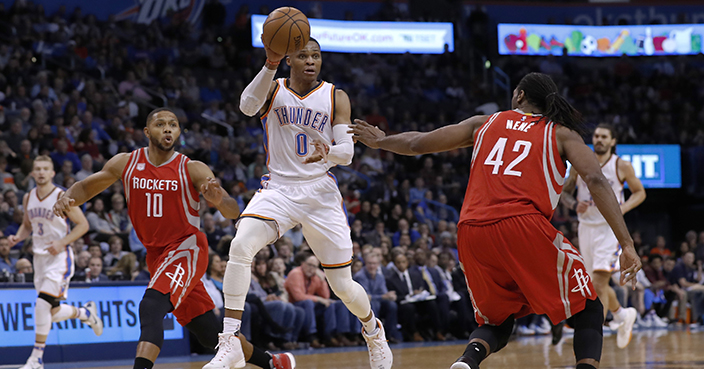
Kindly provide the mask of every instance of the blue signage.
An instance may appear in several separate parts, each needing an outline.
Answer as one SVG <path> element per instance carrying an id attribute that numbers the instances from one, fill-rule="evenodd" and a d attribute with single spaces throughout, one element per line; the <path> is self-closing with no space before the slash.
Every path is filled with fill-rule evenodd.
<path id="1" fill-rule="evenodd" d="M 702 39 L 704 35 L 704 25 L 698 24 L 655 25 L 639 26 L 593 26 L 526 24 L 498 24 L 499 53 L 503 55 L 562 55 L 565 49 L 568 55 L 596 57 L 609 57 L 625 55 L 638 56 L 683 55 L 702 53 Z"/>
<path id="2" fill-rule="evenodd" d="M 94 335 L 91 328 L 75 319 L 54 323 L 48 337 L 47 345 L 89 344 L 115 342 L 137 342 L 140 336 L 139 305 L 145 290 L 146 286 L 142 285 L 138 286 L 101 287 L 85 285 L 75 285 L 70 288 L 66 303 L 76 306 L 81 306 L 90 300 L 95 301 L 100 316 L 104 324 L 104 330 L 102 335 L 98 337 Z M 0 289 L 0 340 L 3 346 L 32 346 L 35 338 L 34 327 L 35 323 L 34 306 L 37 296 L 36 289 Z M 183 329 L 176 321 L 172 314 L 167 314 L 164 323 L 165 330 L 164 335 L 164 340 L 178 340 L 184 338 Z"/>
<path id="3" fill-rule="evenodd" d="M 616 152 L 620 159 L 631 162 L 635 174 L 641 181 L 645 188 L 681 188 L 681 166 L 680 145 L 633 145 L 625 144 L 617 146 Z M 571 166 L 568 161 L 568 173 Z M 588 146 L 592 149 L 592 144 Z"/>

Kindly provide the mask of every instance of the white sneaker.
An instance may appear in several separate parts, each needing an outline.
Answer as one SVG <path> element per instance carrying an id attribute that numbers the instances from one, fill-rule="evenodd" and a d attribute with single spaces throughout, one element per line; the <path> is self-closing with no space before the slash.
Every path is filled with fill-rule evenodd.
<path id="1" fill-rule="evenodd" d="M 551 325 L 549 321 L 544 317 L 541 317 L 539 325 L 535 325 L 533 324 L 529 327 L 532 328 L 536 333 L 537 334 L 542 335 L 546 335 L 551 333 Z"/>
<path id="2" fill-rule="evenodd" d="M 535 335 L 536 331 L 530 328 L 531 327 L 519 325 L 517 328 L 517 331 L 518 335 L 525 336 L 530 336 Z"/>
<path id="3" fill-rule="evenodd" d="M 653 311 L 653 313 L 650 317 L 651 322 L 651 326 L 657 328 L 666 328 L 668 327 L 668 323 L 661 318 L 656 314 Z"/>
<path id="4" fill-rule="evenodd" d="M 636 308 L 625 308 L 625 317 L 622 323 L 618 328 L 617 333 L 617 346 L 622 349 L 626 347 L 630 341 L 632 334 L 633 327 L 638 315 Z"/>
<path id="5" fill-rule="evenodd" d="M 231 333 L 219 333 L 219 342 L 217 347 L 218 351 L 213 359 L 202 368 L 204 369 L 221 369 L 244 368 L 246 363 L 241 343 L 238 336 Z"/>
<path id="6" fill-rule="evenodd" d="M 391 369 L 393 362 L 393 355 L 385 336 L 385 331 L 381 321 L 377 318 L 377 324 L 378 328 L 377 333 L 373 335 L 368 335 L 362 328 L 362 335 L 366 341 L 369 352 L 370 365 L 372 369 Z"/>
<path id="7" fill-rule="evenodd" d="M 43 360 L 40 358 L 30 356 L 25 365 L 19 368 L 20 369 L 44 369 Z"/>
<path id="8" fill-rule="evenodd" d="M 88 313 L 87 319 L 83 322 L 89 325 L 97 336 L 102 335 L 103 331 L 103 323 L 100 317 L 97 312 L 97 308 L 94 301 L 88 301 L 84 307 Z"/>

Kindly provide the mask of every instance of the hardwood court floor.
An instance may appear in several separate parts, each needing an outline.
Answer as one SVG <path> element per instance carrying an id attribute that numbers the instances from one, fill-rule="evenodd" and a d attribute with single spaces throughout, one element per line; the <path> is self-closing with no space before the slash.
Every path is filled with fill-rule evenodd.
<path id="1" fill-rule="evenodd" d="M 617 348 L 615 335 L 605 337 L 605 341 L 601 364 L 602 369 L 626 368 L 631 369 L 685 369 L 704 368 L 704 331 L 672 330 L 647 330 L 634 333 L 631 343 L 624 351 Z M 487 359 L 482 365 L 482 369 L 551 368 L 574 368 L 574 358 L 571 338 L 565 338 L 558 346 L 551 346 L 549 336 L 523 337 L 512 340 L 505 349 Z M 452 363 L 464 350 L 464 342 L 455 341 L 451 344 L 424 346 L 410 344 L 392 346 L 395 355 L 394 368 L 413 369 L 448 369 Z M 321 350 L 329 352 L 310 354 L 296 353 L 297 369 L 369 369 L 367 352 L 360 346 L 359 350 L 341 349 Z M 177 359 L 168 357 L 156 364 L 155 369 L 200 369 L 209 358 L 199 357 Z M 131 369 L 131 365 L 106 367 L 101 365 L 102 369 Z M 87 367 L 80 364 L 72 367 Z M 52 369 L 53 365 L 48 365 L 46 369 Z M 256 368 L 248 365 L 247 369 Z M 309 353 L 317 351 L 305 351 Z"/>

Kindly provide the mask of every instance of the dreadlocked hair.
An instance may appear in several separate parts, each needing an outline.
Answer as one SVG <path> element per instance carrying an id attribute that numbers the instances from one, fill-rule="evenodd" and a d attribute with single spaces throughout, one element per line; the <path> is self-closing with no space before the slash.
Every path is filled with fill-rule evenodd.
<path id="1" fill-rule="evenodd" d="M 549 75 L 541 73 L 529 73 L 521 79 L 517 87 L 518 90 L 523 90 L 528 102 L 540 109 L 545 118 L 560 124 L 582 135 L 586 134 L 582 116 L 566 99 L 559 94 L 557 86 Z"/>

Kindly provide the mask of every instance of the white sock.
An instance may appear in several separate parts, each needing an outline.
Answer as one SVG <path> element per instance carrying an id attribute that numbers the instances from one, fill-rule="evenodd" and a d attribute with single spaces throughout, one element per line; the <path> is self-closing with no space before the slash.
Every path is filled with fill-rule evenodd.
<path id="1" fill-rule="evenodd" d="M 77 308 L 77 314 L 76 318 L 80 319 L 82 321 L 86 321 L 88 318 L 90 314 L 88 310 L 84 307 L 79 307 L 81 308 Z"/>
<path id="2" fill-rule="evenodd" d="M 621 307 L 619 307 L 618 310 L 614 311 L 612 311 L 613 319 L 613 320 L 617 322 L 621 322 L 624 321 L 626 316 L 625 309 Z"/>
<path id="3" fill-rule="evenodd" d="M 43 358 L 44 351 L 46 344 L 47 343 L 39 343 L 35 342 L 33 350 L 32 349 L 31 357 L 35 357 L 41 359 Z"/>
<path id="4" fill-rule="evenodd" d="M 224 320 L 223 329 L 223 333 L 234 333 L 239 331 L 241 324 L 241 320 L 239 319 L 231 318 L 229 317 L 225 317 Z"/>
<path id="5" fill-rule="evenodd" d="M 56 312 L 52 316 L 52 322 L 59 322 L 78 317 L 77 316 L 77 308 L 68 304 L 61 304 Z"/>
<path id="6" fill-rule="evenodd" d="M 369 321 L 365 322 L 360 320 L 362 323 L 364 327 L 365 332 L 369 335 L 373 335 L 373 334 L 377 333 L 378 327 L 377 320 L 373 312 L 373 310 L 371 313 L 372 317 Z"/>

